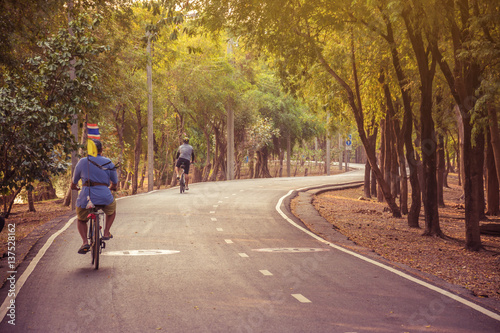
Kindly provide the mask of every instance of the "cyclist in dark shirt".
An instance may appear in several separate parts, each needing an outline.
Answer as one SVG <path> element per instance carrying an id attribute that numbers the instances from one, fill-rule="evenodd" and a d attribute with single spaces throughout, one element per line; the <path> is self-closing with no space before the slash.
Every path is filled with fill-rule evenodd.
<path id="1" fill-rule="evenodd" d="M 185 190 L 189 190 L 188 184 L 189 182 L 189 174 L 190 164 L 195 162 L 195 156 L 193 147 L 189 143 L 189 138 L 185 137 L 183 140 L 183 145 L 179 146 L 176 157 L 177 159 L 175 169 L 178 181 L 179 179 L 179 169 L 182 164 L 184 164 L 185 180 L 186 186 Z"/>

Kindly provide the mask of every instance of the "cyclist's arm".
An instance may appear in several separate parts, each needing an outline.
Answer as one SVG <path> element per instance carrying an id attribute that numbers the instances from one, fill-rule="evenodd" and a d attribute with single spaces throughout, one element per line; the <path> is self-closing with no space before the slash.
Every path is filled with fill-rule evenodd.
<path id="1" fill-rule="evenodd" d="M 74 173 L 71 185 L 71 189 L 74 190 L 80 190 L 79 186 L 78 188 L 78 183 L 81 178 L 82 159 L 80 159 L 75 167 L 74 172 Z"/>
<path id="2" fill-rule="evenodd" d="M 177 150 L 176 159 L 178 159 L 180 155 L 180 154 L 179 150 L 178 152 Z"/>
<path id="3" fill-rule="evenodd" d="M 118 178 L 117 174 L 116 169 L 115 169 L 111 171 L 110 176 L 110 190 L 115 191 L 117 190 Z"/>
<path id="4" fill-rule="evenodd" d="M 194 163 L 195 161 L 195 155 L 193 150 L 192 155 L 191 162 Z"/>

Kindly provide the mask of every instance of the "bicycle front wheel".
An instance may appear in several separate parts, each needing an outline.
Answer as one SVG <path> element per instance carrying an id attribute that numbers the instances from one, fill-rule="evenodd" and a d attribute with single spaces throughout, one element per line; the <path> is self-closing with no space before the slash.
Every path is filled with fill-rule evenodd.
<path id="1" fill-rule="evenodd" d="M 101 243 L 100 234 L 100 225 L 99 216 L 97 213 L 93 225 L 93 243 L 92 247 L 93 255 L 93 263 L 95 267 L 96 271 L 99 267 L 99 259 Z"/>

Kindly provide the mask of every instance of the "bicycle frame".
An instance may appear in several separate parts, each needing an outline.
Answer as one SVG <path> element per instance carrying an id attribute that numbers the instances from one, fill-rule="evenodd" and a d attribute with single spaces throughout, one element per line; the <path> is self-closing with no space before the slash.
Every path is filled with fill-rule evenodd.
<path id="1" fill-rule="evenodd" d="M 104 220 L 104 212 L 100 209 L 94 208 L 92 212 L 89 215 L 89 219 L 90 223 L 88 232 L 88 236 L 89 242 L 91 249 L 92 265 L 94 265 L 96 270 L 99 268 L 99 258 L 103 248 L 105 248 L 105 243 L 102 239 L 102 228 L 99 221 Z"/>

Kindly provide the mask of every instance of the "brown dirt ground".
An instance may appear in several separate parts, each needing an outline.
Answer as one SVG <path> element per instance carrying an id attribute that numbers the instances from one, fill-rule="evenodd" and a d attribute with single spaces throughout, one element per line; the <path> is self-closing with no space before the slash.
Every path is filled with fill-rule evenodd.
<path id="1" fill-rule="evenodd" d="M 446 237 L 441 238 L 422 236 L 425 223 L 422 216 L 420 222 L 421 229 L 408 228 L 406 218 L 393 218 L 389 212 L 384 211 L 386 204 L 377 202 L 376 199 L 361 199 L 364 195 L 362 187 L 354 189 L 332 191 L 320 194 L 314 198 L 313 204 L 320 214 L 343 234 L 358 245 L 372 250 L 390 261 L 404 264 L 412 268 L 434 275 L 448 282 L 465 287 L 478 297 L 488 297 L 500 300 L 500 237 L 481 235 L 484 250 L 477 252 L 472 252 L 465 250 L 465 228 L 463 202 L 460 198 L 462 190 L 451 177 L 451 188 L 446 188 L 444 194 L 446 208 L 440 208 L 440 226 Z M 499 221 L 491 218 L 488 222 Z"/>
<path id="2" fill-rule="evenodd" d="M 7 225 L 14 223 L 16 226 L 15 232 L 16 242 L 18 242 L 25 238 L 29 234 L 38 227 L 59 216 L 70 212 L 70 208 L 62 205 L 63 200 L 61 199 L 56 200 L 51 200 L 35 203 L 36 212 L 28 212 L 28 204 L 14 204 L 10 216 L 6 220 L 6 224 L 0 235 L 0 257 L 6 255 L 8 234 Z"/>

